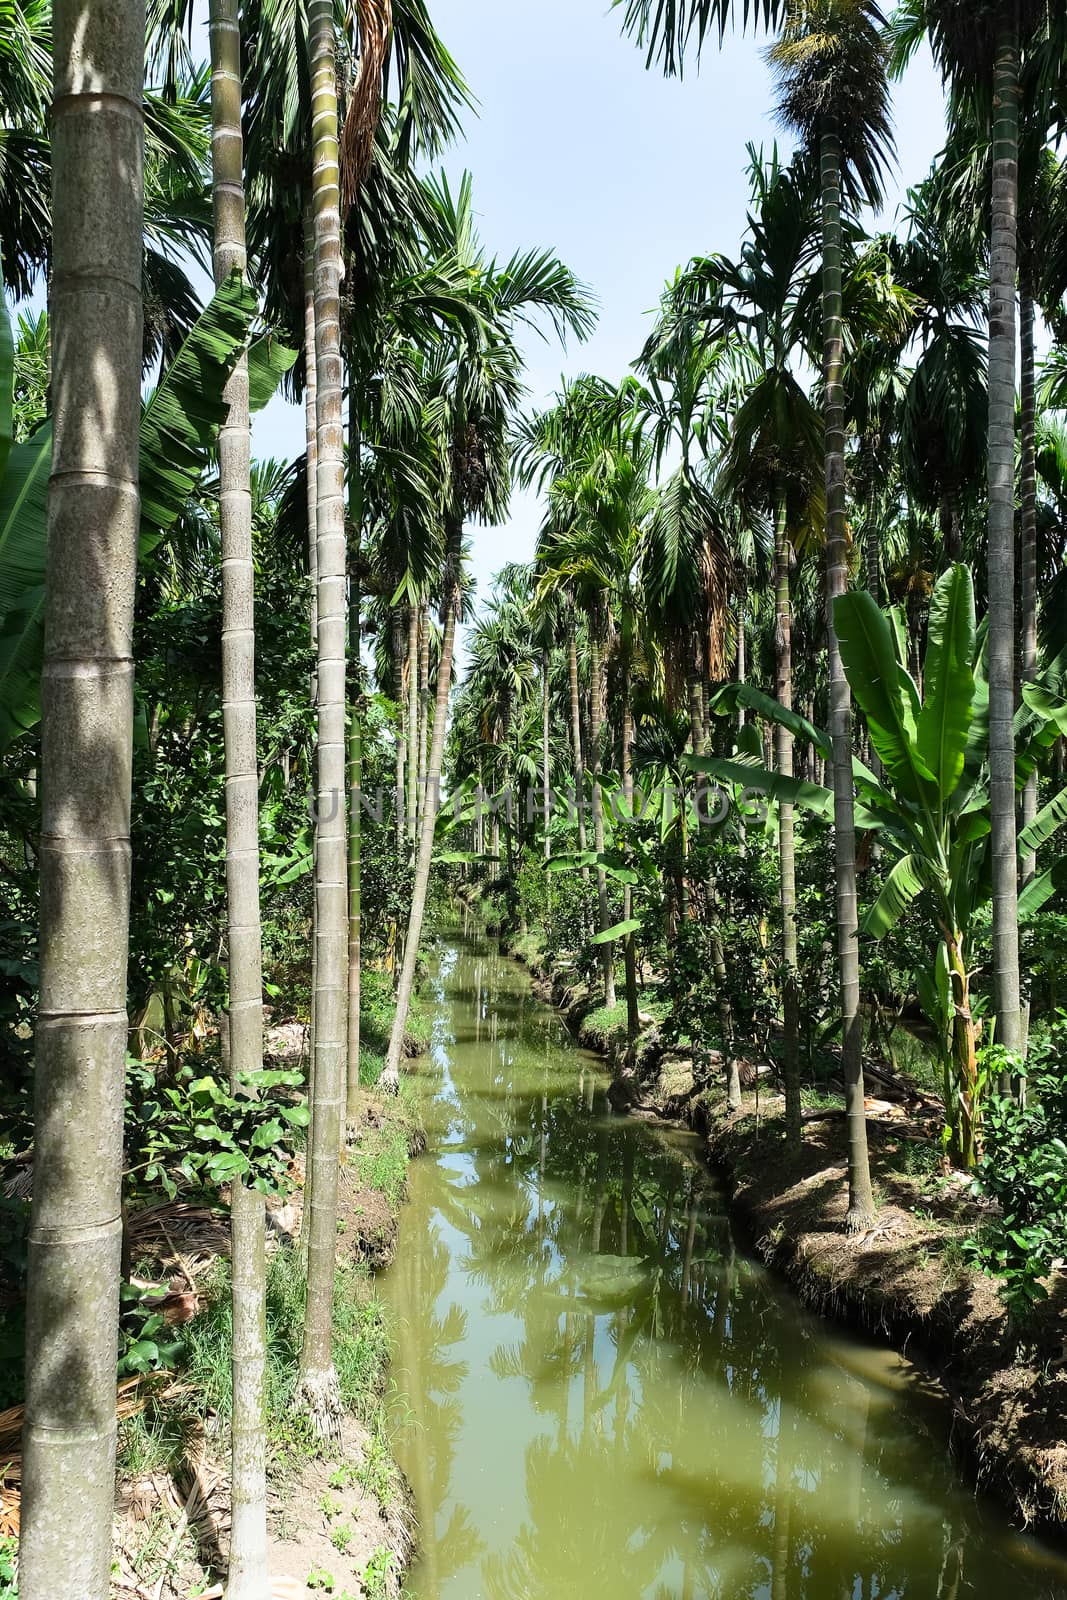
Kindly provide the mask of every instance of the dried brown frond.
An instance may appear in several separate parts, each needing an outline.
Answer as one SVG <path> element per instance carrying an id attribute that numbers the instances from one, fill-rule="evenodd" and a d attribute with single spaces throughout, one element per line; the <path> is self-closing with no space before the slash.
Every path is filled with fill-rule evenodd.
<path id="1" fill-rule="evenodd" d="M 360 48 L 359 66 L 342 129 L 339 150 L 342 214 L 345 218 L 356 202 L 360 188 L 370 167 L 382 106 L 384 77 L 392 34 L 392 0 L 355 0 Z"/>
<path id="2" fill-rule="evenodd" d="M 177 1269 L 191 1280 L 219 1257 L 229 1255 L 230 1243 L 228 1218 L 205 1207 L 181 1202 L 167 1202 L 132 1213 L 128 1220 L 128 1237 L 133 1258 L 155 1262 L 162 1270 Z"/>

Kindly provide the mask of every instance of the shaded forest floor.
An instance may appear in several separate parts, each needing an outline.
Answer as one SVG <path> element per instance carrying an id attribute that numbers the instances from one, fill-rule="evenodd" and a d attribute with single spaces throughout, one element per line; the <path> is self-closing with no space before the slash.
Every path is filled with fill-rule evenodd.
<path id="1" fill-rule="evenodd" d="M 1049 1296 L 1024 1326 L 1013 1326 L 999 1297 L 997 1281 L 972 1265 L 965 1246 L 989 1215 L 989 1206 L 964 1178 L 941 1170 L 938 1121 L 922 1092 L 903 1077 L 879 1074 L 877 1098 L 868 1099 L 869 1145 L 878 1212 L 874 1225 L 857 1237 L 846 1235 L 847 1155 L 843 1106 L 824 1094 L 807 1110 L 802 1149 L 792 1153 L 785 1142 L 782 1099 L 772 1065 L 751 1053 L 742 1063 L 743 1103 L 739 1113 L 728 1110 L 721 1055 L 708 1048 L 706 1081 L 696 1082 L 693 1060 L 663 1048 L 654 1016 L 644 1012 L 634 1074 L 625 1071 L 626 1031 L 625 1006 L 606 1012 L 571 974 L 550 970 L 529 938 L 514 941 L 510 952 L 531 967 L 545 996 L 560 1010 L 581 1044 L 606 1056 L 616 1072 L 611 1098 L 630 1114 L 687 1124 L 703 1133 L 709 1158 L 727 1180 L 734 1211 L 758 1255 L 789 1282 L 807 1305 L 824 1316 L 881 1337 L 935 1375 L 955 1409 L 954 1441 L 975 1479 L 1007 1502 L 1018 1522 L 1067 1532 L 1067 1273 L 1061 1270 L 1048 1282 Z"/>

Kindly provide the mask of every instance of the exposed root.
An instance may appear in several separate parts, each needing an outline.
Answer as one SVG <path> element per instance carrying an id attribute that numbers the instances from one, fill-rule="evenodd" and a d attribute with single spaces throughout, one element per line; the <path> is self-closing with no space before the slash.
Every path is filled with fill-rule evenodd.
<path id="1" fill-rule="evenodd" d="M 868 1234 L 877 1220 L 876 1215 L 873 1211 L 850 1206 L 845 1218 L 844 1231 L 851 1238 L 858 1239 L 860 1235 Z"/>
<path id="2" fill-rule="evenodd" d="M 395 1096 L 399 1095 L 399 1068 L 394 1064 L 387 1065 L 378 1081 L 377 1088 L 379 1093 Z"/>
<path id="3" fill-rule="evenodd" d="M 326 1372 L 301 1374 L 294 1399 L 296 1407 L 306 1415 L 315 1434 L 321 1441 L 335 1443 L 341 1439 L 343 1410 L 338 1379 L 335 1369 L 331 1366 Z"/>

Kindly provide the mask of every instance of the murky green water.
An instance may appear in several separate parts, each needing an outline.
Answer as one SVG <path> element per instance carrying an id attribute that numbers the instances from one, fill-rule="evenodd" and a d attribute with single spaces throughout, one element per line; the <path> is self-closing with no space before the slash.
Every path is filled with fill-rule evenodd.
<path id="1" fill-rule="evenodd" d="M 734 1243 L 720 1193 L 687 1139 L 611 1117 L 598 1064 L 576 1049 L 556 1016 L 532 996 L 527 978 L 484 940 L 456 938 L 436 963 L 437 1010 L 432 1054 L 420 1067 L 430 1135 L 429 1153 L 414 1165 L 397 1264 L 382 1282 L 398 1334 L 399 1454 L 418 1499 L 423 1554 L 409 1585 L 419 1600 L 889 1600 L 1067 1600 L 1067 1560 L 1012 1531 L 996 1509 L 977 1502 L 952 1470 L 946 1413 L 903 1362 L 817 1327 Z"/>

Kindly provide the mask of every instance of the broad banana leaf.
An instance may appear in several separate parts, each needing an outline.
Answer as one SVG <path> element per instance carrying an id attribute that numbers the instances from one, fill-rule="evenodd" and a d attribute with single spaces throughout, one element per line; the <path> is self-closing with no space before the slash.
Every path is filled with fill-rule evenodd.
<path id="1" fill-rule="evenodd" d="M 639 919 L 631 919 L 619 923 L 603 931 L 589 940 L 590 945 L 603 945 L 626 937 L 641 930 L 642 925 Z"/>
<path id="2" fill-rule="evenodd" d="M 863 931 L 879 940 L 890 932 L 910 905 L 924 889 L 936 887 L 936 873 L 930 864 L 917 855 L 910 854 L 902 857 L 897 861 L 885 882 L 877 899 L 864 918 Z"/>
<path id="3" fill-rule="evenodd" d="M 916 973 L 917 991 L 921 1009 L 934 1030 L 942 1055 L 947 1051 L 953 1011 L 951 979 L 946 945 L 942 939 L 938 946 L 932 974 L 920 968 Z"/>
<path id="4" fill-rule="evenodd" d="M 684 759 L 686 766 L 693 771 L 722 779 L 779 802 L 791 803 L 830 820 L 833 816 L 834 798 L 831 790 L 805 781 L 787 777 L 762 767 L 722 758 L 690 756 Z"/>
<path id="5" fill-rule="evenodd" d="M 140 553 L 143 558 L 167 537 L 208 465 L 226 409 L 221 395 L 244 345 L 257 310 L 256 296 L 236 272 L 214 295 L 143 411 L 140 433 L 140 476 L 141 496 Z M 0 750 L 35 724 L 39 716 L 39 681 L 43 652 L 47 480 L 51 463 L 51 427 L 47 424 L 28 441 L 12 449 L 0 489 Z M 266 404 L 296 354 L 273 340 L 259 339 L 249 349 L 250 396 L 256 408 Z"/>
<path id="6" fill-rule="evenodd" d="M 1058 734 L 1067 734 L 1067 701 L 1062 692 L 1040 682 L 1027 683 L 1022 686 L 1022 694 L 1025 705 L 1044 722 L 1054 724 Z"/>
<path id="7" fill-rule="evenodd" d="M 794 711 L 781 706 L 778 701 L 747 683 L 729 683 L 722 688 L 712 697 L 710 710 L 735 710 L 742 707 L 754 711 L 764 719 L 785 727 L 797 737 L 815 746 L 827 761 L 832 760 L 832 744 L 828 734 Z"/>
<path id="8" fill-rule="evenodd" d="M 925 699 L 916 724 L 919 755 L 926 766 L 934 775 L 942 802 L 953 793 L 963 772 L 969 731 L 974 713 L 975 688 L 974 665 L 976 626 L 973 587 L 968 570 L 957 563 L 938 579 L 931 601 L 925 672 Z"/>
<path id="9" fill-rule="evenodd" d="M 912 680 L 898 662 L 890 623 L 869 593 L 855 590 L 834 600 L 834 619 L 844 666 L 854 698 L 866 715 L 870 737 L 885 770 L 900 793 L 912 802 L 921 800 L 924 785 L 935 783 L 933 774 L 919 752 L 917 743 L 918 699 Z"/>

